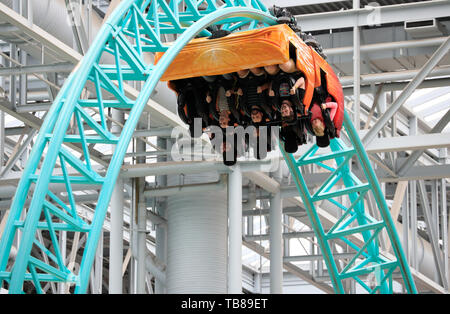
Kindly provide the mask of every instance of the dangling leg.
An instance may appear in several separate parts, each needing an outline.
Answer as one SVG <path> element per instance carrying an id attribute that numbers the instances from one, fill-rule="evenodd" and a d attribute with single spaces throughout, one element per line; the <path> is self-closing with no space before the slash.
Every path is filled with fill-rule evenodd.
<path id="1" fill-rule="evenodd" d="M 305 107 L 304 103 L 305 89 L 300 88 L 298 89 L 297 90 L 297 94 L 299 101 L 299 112 L 301 112 L 303 116 L 304 113 L 305 115 Z"/>
<path id="2" fill-rule="evenodd" d="M 306 131 L 305 127 L 305 123 L 303 119 L 299 119 L 297 122 L 296 130 L 298 145 L 302 145 L 307 143 Z"/>
<path id="3" fill-rule="evenodd" d="M 336 136 L 336 129 L 334 124 L 330 116 L 328 109 L 326 109 L 322 108 L 322 114 L 327 131 L 328 135 L 331 137 L 329 138 L 335 138 Z"/>
<path id="4" fill-rule="evenodd" d="M 236 164 L 237 160 L 237 147 L 235 142 L 234 137 L 231 137 L 232 141 L 228 138 L 225 139 L 223 143 L 222 149 L 223 161 L 224 165 L 228 166 L 232 166 Z"/>
<path id="5" fill-rule="evenodd" d="M 204 94 L 200 91 L 195 90 L 194 92 L 193 90 L 195 102 L 195 108 L 198 115 L 198 117 L 202 118 L 203 123 L 202 127 L 208 125 L 209 115 L 209 111 L 208 104 L 206 103 Z"/>
<path id="6" fill-rule="evenodd" d="M 284 143 L 284 148 L 287 153 L 295 153 L 298 149 L 297 136 L 295 132 L 293 131 L 291 126 L 287 126 L 283 128 L 282 128 L 280 133 L 280 137 L 283 139 Z"/>
<path id="7" fill-rule="evenodd" d="M 214 95 L 212 95 L 208 94 L 206 100 L 207 105 L 209 109 L 209 113 L 213 118 L 215 121 L 219 121 L 219 114 L 216 107 L 216 104 Z"/>
<path id="8" fill-rule="evenodd" d="M 228 107 L 234 118 L 239 125 L 241 125 L 242 121 L 242 118 L 237 107 L 237 103 L 235 95 L 231 94 L 230 96 L 226 96 L 227 100 Z"/>
<path id="9" fill-rule="evenodd" d="M 311 109 L 311 126 L 314 133 L 316 137 L 316 142 L 317 146 L 322 147 L 326 147 L 330 144 L 330 140 L 328 135 L 326 131 L 326 128 L 324 123 L 321 109 L 319 105 L 315 104 L 314 104 Z"/>

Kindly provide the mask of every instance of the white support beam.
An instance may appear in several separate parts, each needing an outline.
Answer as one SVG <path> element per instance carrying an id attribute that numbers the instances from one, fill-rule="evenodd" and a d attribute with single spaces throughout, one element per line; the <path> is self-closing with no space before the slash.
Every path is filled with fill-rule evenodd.
<path id="1" fill-rule="evenodd" d="M 447 112 L 435 126 L 430 132 L 430 133 L 434 133 L 440 137 L 445 138 L 443 139 L 448 141 L 450 138 L 450 133 L 441 133 L 446 127 L 448 123 L 450 120 L 450 108 Z M 410 155 L 408 159 L 404 162 L 398 171 L 399 174 L 401 175 L 407 172 L 412 166 L 420 157 L 424 152 L 425 152 L 426 148 L 423 148 L 423 149 L 415 151 L 414 153 Z M 448 147 L 448 145 L 441 147 Z"/>
<path id="2" fill-rule="evenodd" d="M 74 69 L 74 64 L 69 62 L 63 62 L 59 63 L 42 65 L 36 65 L 20 66 L 9 68 L 0 68 L 0 76 L 18 75 L 27 74 L 43 73 L 60 72 L 70 72 Z"/>
<path id="3" fill-rule="evenodd" d="M 409 136 L 392 137 L 382 138 L 377 138 L 372 141 L 365 150 L 370 154 L 386 152 L 416 151 L 421 151 L 429 149 L 436 149 L 441 148 L 450 147 L 450 133 L 434 133 L 430 134 L 419 135 Z"/>
<path id="4" fill-rule="evenodd" d="M 229 240 L 228 275 L 228 293 L 233 294 L 242 294 L 242 175 L 240 167 L 236 166 L 228 176 L 228 210 L 229 222 L 228 228 Z"/>
<path id="5" fill-rule="evenodd" d="M 446 39 L 446 37 L 437 37 L 435 38 L 429 38 L 412 40 L 408 40 L 392 42 L 378 43 L 361 45 L 360 48 L 361 53 L 370 53 L 388 50 L 405 49 L 410 48 L 429 47 L 440 46 Z M 329 57 L 334 56 L 349 54 L 353 54 L 353 46 L 346 46 L 344 47 L 337 47 L 324 49 L 324 53 Z"/>
<path id="6" fill-rule="evenodd" d="M 55 37 L 34 24 L 31 24 L 27 19 L 4 4 L 0 2 L 0 21 L 10 24 L 18 29 L 52 51 L 56 56 L 62 60 L 77 64 L 82 59 L 82 55 L 77 52 L 73 49 L 62 42 Z"/>
<path id="7" fill-rule="evenodd" d="M 283 234 L 282 225 L 282 202 L 281 193 L 278 192 L 272 196 L 270 200 L 269 220 L 270 232 L 270 294 L 281 294 L 283 289 L 283 241 L 282 232 Z"/>
<path id="8" fill-rule="evenodd" d="M 335 29 L 350 28 L 354 27 L 356 18 L 358 26 L 372 26 L 374 20 L 373 17 L 375 14 L 379 18 L 377 22 L 383 24 L 395 23 L 419 19 L 423 20 L 444 17 L 448 17 L 448 12 L 450 12 L 450 2 L 446 0 L 437 0 L 433 1 L 425 1 L 384 6 L 347 10 L 334 11 L 330 12 L 299 15 L 296 16 L 304 32 L 309 32 L 323 30 Z"/>
<path id="9" fill-rule="evenodd" d="M 309 272 L 302 269 L 298 267 L 292 263 L 287 261 L 283 261 L 283 268 L 287 271 L 295 275 L 303 280 L 328 294 L 334 294 L 333 288 L 329 285 L 325 283 L 316 281 L 310 274 Z M 244 245 L 255 252 L 264 257 L 270 259 L 269 254 L 265 251 L 264 247 L 255 242 L 244 242 Z"/>
<path id="10" fill-rule="evenodd" d="M 405 88 L 390 107 L 386 111 L 377 121 L 369 131 L 364 137 L 362 141 L 365 146 L 369 143 L 376 137 L 378 133 L 388 122 L 411 95 L 417 88 L 436 66 L 442 58 L 446 55 L 450 48 L 450 36 L 435 52 L 427 61 L 414 78 Z"/>
<path id="11" fill-rule="evenodd" d="M 374 73 L 361 75 L 361 85 L 368 85 L 373 84 L 394 82 L 411 80 L 415 78 L 420 72 L 420 70 L 407 70 L 403 71 L 388 72 Z M 438 67 L 434 69 L 429 72 L 428 78 L 450 76 L 450 67 L 446 66 L 444 67 Z M 344 88 L 352 86 L 354 80 L 353 76 L 344 76 L 339 79 L 341 83 Z M 422 84 L 420 84 L 416 87 L 418 87 Z"/>
<path id="12" fill-rule="evenodd" d="M 110 206 L 110 220 L 111 228 L 110 226 L 109 265 L 109 294 L 122 294 L 123 288 L 123 278 L 122 274 L 123 260 L 123 237 L 124 209 L 125 205 L 124 200 L 124 183 L 123 179 L 119 177 L 116 181 L 113 193 L 111 197 Z M 113 117 L 119 122 L 123 123 L 123 113 L 117 110 L 113 110 Z M 111 131 L 121 131 L 118 126 L 114 125 Z M 113 145 L 111 148 L 113 153 L 115 149 Z"/>
<path id="13" fill-rule="evenodd" d="M 82 55 L 50 34 L 34 24 L 30 24 L 28 20 L 4 4 L 0 3 L 0 21 L 4 22 L 12 25 L 22 32 L 29 36 L 49 49 L 62 61 L 71 63 L 75 65 L 81 61 Z M 143 111 L 151 113 L 152 120 L 158 121 L 162 121 L 173 127 L 178 126 L 186 129 L 186 127 L 179 117 L 175 114 L 161 105 L 152 100 L 149 100 L 147 105 Z M 137 90 L 128 85 L 124 85 L 124 89 L 127 97 L 131 99 L 136 99 L 139 93 Z"/>
<path id="14" fill-rule="evenodd" d="M 357 16 L 354 17 L 353 34 L 353 115 L 354 113 L 353 122 L 356 131 L 359 131 L 361 127 L 361 112 L 360 103 L 361 75 L 361 53 L 360 49 L 361 41 L 360 28 L 358 24 Z M 353 10 L 359 10 L 360 6 L 360 0 L 353 0 Z"/>

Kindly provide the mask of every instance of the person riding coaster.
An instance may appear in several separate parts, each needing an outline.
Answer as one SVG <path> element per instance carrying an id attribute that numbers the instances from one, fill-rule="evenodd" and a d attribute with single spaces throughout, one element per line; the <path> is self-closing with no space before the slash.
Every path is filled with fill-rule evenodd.
<path id="1" fill-rule="evenodd" d="M 201 118 L 202 122 L 202 130 L 209 125 L 210 121 L 209 120 L 208 108 L 203 96 L 206 95 L 207 89 L 206 81 L 199 77 L 195 77 L 191 78 L 169 81 L 168 84 L 169 88 L 175 91 L 177 95 L 177 111 L 179 116 L 183 122 L 189 125 L 191 137 L 197 136 L 201 136 L 201 134 L 194 134 L 194 123 L 196 118 Z"/>
<path id="2" fill-rule="evenodd" d="M 297 70 L 294 59 L 290 58 L 285 64 L 265 66 L 265 69 L 271 79 L 270 89 L 268 94 L 272 104 L 279 112 L 282 99 L 289 98 L 292 103 L 296 105 L 300 112 L 304 111 L 303 99 L 305 94 L 305 79 L 303 73 Z"/>
<path id="3" fill-rule="evenodd" d="M 233 90 L 235 83 L 235 78 L 230 74 L 223 74 L 225 75 L 213 76 L 208 76 L 203 78 L 208 82 L 208 90 L 206 96 L 206 102 L 208 105 L 210 117 L 216 121 L 219 121 L 219 117 L 221 112 L 225 111 L 229 111 L 233 115 L 233 119 L 239 124 L 241 123 L 241 115 L 238 110 L 236 106 L 236 98 Z"/>
<path id="4" fill-rule="evenodd" d="M 245 139 L 239 137 L 236 131 L 235 127 L 237 124 L 233 122 L 232 117 L 230 111 L 225 110 L 220 112 L 219 124 L 222 134 L 222 140 L 220 143 L 216 142 L 214 146 L 217 152 L 223 156 L 223 163 L 227 166 L 232 166 L 237 163 L 237 158 L 243 155 L 246 149 L 246 144 Z"/>
<path id="5" fill-rule="evenodd" d="M 268 104 L 268 98 L 267 91 L 270 85 L 267 79 L 267 75 L 263 68 L 252 68 L 236 71 L 237 79 L 237 83 L 235 88 L 239 105 L 243 110 L 246 116 L 250 118 L 252 106 L 260 106 L 271 120 L 273 111 L 271 107 Z"/>
<path id="6" fill-rule="evenodd" d="M 299 118 L 296 112 L 296 106 L 288 99 L 284 99 L 281 104 L 280 112 L 281 118 L 281 124 L 280 137 L 283 141 L 285 150 L 288 153 L 294 153 L 298 150 L 298 146 L 302 145 L 307 143 L 305 128 L 305 123 L 304 119 L 306 116 Z"/>
<path id="7" fill-rule="evenodd" d="M 266 158 L 268 152 L 272 151 L 271 133 L 270 120 L 267 116 L 264 110 L 259 106 L 253 105 L 251 109 L 251 125 L 255 128 L 251 134 L 250 133 L 249 143 L 252 148 L 253 146 L 254 156 L 258 160 Z"/>
<path id="8" fill-rule="evenodd" d="M 336 129 L 335 125 L 333 121 L 335 117 L 338 107 L 338 105 L 329 95 L 325 100 L 319 103 L 315 101 L 310 108 L 311 117 L 310 118 L 310 132 L 315 135 L 316 139 L 317 146 L 322 147 L 326 147 L 330 145 L 330 140 L 336 137 L 339 137 L 339 131 L 341 130 Z"/>
<path id="9" fill-rule="evenodd" d="M 293 153 L 297 151 L 299 145 L 306 143 L 306 138 L 304 130 L 304 109 L 303 100 L 305 93 L 305 79 L 303 73 L 297 70 L 294 59 L 290 58 L 285 64 L 265 66 L 265 70 L 272 79 L 270 86 L 269 95 L 272 105 L 278 112 L 277 117 L 281 117 L 273 121 L 274 124 L 279 123 L 281 127 L 280 135 L 284 141 L 286 152 Z"/>

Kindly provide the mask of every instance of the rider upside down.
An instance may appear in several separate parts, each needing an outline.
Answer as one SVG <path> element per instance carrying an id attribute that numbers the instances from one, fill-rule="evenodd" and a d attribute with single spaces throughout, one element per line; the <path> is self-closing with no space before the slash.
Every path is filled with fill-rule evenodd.
<path id="1" fill-rule="evenodd" d="M 272 150 L 271 127 L 280 127 L 280 137 L 284 143 L 284 148 L 287 153 L 296 153 L 298 146 L 307 143 L 307 131 L 314 136 L 319 147 L 327 147 L 331 139 L 339 135 L 340 126 L 336 127 L 333 120 L 336 114 L 338 105 L 331 95 L 322 89 L 317 89 L 314 94 L 310 105 L 307 109 L 303 102 L 305 91 L 305 79 L 303 73 L 297 70 L 295 66 L 295 60 L 291 59 L 285 63 L 258 68 L 244 69 L 235 73 L 211 77 L 200 77 L 170 81 L 169 86 L 178 93 L 178 112 L 181 119 L 188 125 L 192 136 L 194 136 L 194 126 L 195 118 L 202 122 L 201 128 L 205 132 L 209 126 L 218 126 L 223 132 L 223 143 L 218 149 L 223 155 L 225 165 L 232 165 L 236 163 L 236 158 L 249 148 L 253 148 L 255 158 L 262 159 Z M 253 131 L 248 133 L 244 141 L 240 141 L 235 134 L 230 134 L 238 125 L 244 128 L 253 127 Z M 261 145 L 260 140 L 267 144 Z"/>
<path id="2" fill-rule="evenodd" d="M 256 159 L 264 159 L 272 149 L 273 135 L 271 131 L 273 127 L 279 128 L 279 136 L 287 153 L 295 153 L 300 145 L 307 143 L 307 132 L 314 136 L 316 144 L 320 147 L 328 147 L 332 138 L 339 137 L 343 119 L 343 104 L 342 89 L 330 66 L 326 62 L 320 46 L 312 36 L 302 33 L 293 17 L 286 10 L 274 7 L 273 13 L 279 20 L 279 24 L 287 24 L 308 48 L 298 51 L 294 46 L 290 45 L 288 62 L 260 67 L 239 69 L 235 72 L 221 75 L 194 77 L 169 81 L 169 87 L 177 93 L 178 115 L 188 125 L 192 137 L 200 135 L 194 133 L 194 121 L 201 121 L 201 129 L 206 132 L 212 125 L 221 129 L 222 141 L 217 147 L 217 151 L 222 154 L 225 165 L 234 165 L 238 157 L 252 147 Z M 244 138 L 239 137 L 235 127 L 242 127 L 246 130 Z M 229 32 L 224 32 L 212 36 L 211 40 L 227 36 Z M 306 63 L 305 53 L 310 57 Z"/>

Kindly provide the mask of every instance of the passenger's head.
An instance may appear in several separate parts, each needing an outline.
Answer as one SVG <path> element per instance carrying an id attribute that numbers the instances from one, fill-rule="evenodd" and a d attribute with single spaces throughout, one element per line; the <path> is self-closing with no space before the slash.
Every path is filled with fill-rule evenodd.
<path id="1" fill-rule="evenodd" d="M 219 124 L 221 128 L 227 128 L 229 125 L 231 121 L 230 116 L 230 112 L 228 110 L 224 110 L 220 112 L 219 119 Z"/>
<path id="2" fill-rule="evenodd" d="M 314 119 L 311 123 L 312 128 L 315 134 L 315 135 L 320 137 L 325 135 L 325 126 L 321 119 Z"/>
<path id="3" fill-rule="evenodd" d="M 263 114 L 260 108 L 255 106 L 252 108 L 251 115 L 251 119 L 253 123 L 261 123 L 263 120 Z"/>
<path id="4" fill-rule="evenodd" d="M 237 73 L 240 78 L 242 78 L 246 77 L 249 73 L 250 70 L 249 69 L 245 69 L 243 70 L 238 70 Z"/>
<path id="5" fill-rule="evenodd" d="M 281 116 L 284 118 L 293 118 L 294 116 L 293 104 L 288 100 L 283 100 L 282 104 L 281 105 Z"/>
<path id="6" fill-rule="evenodd" d="M 265 70 L 268 74 L 273 75 L 277 74 L 280 70 L 279 65 L 276 64 L 274 65 L 265 66 L 264 68 Z"/>
<path id="7" fill-rule="evenodd" d="M 224 74 L 221 76 L 227 80 L 232 80 L 233 78 L 232 74 Z"/>
<path id="8" fill-rule="evenodd" d="M 217 77 L 215 76 L 203 76 L 204 80 L 208 82 L 208 83 L 212 83 L 215 82 Z"/>
<path id="9" fill-rule="evenodd" d="M 264 69 L 262 67 L 259 67 L 255 68 L 251 68 L 250 70 L 253 74 L 258 76 L 264 74 Z"/>
<path id="10" fill-rule="evenodd" d="M 293 59 L 289 59 L 286 63 L 280 64 L 279 66 L 282 71 L 286 73 L 292 73 L 297 71 L 296 65 L 294 60 Z"/>

